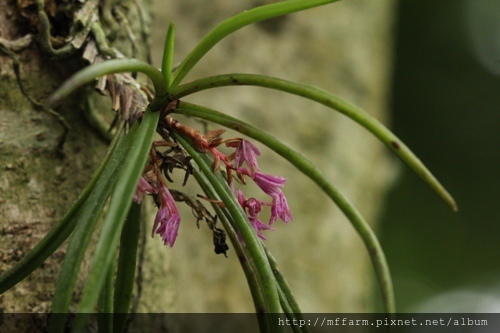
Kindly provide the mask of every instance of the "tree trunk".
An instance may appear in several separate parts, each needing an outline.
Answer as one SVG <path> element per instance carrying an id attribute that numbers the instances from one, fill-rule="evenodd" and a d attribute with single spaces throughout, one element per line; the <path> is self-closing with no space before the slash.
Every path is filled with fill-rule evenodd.
<path id="1" fill-rule="evenodd" d="M 64 214 L 80 193 L 103 158 L 108 144 L 89 123 L 82 112 L 88 98 L 103 111 L 103 116 L 112 116 L 107 99 L 85 90 L 72 94 L 58 110 L 70 128 L 61 153 L 57 147 L 65 129 L 56 117 L 35 107 L 21 91 L 13 69 L 13 59 L 7 55 L 13 51 L 20 60 L 20 75 L 24 91 L 35 101 L 42 102 L 66 79 L 86 64 L 82 57 L 86 44 L 69 57 L 51 59 L 39 40 L 40 21 L 37 12 L 37 1 L 0 1 L 0 42 L 12 50 L 0 49 L 0 228 L 1 235 L 0 250 L 0 273 L 6 271 L 29 252 Z M 128 57 L 135 57 L 145 61 L 149 60 L 148 36 L 151 29 L 151 0 L 125 0 L 118 3 L 114 1 L 112 16 L 99 18 L 107 33 L 115 36 L 107 42 Z M 25 280 L 0 296 L 0 313 L 23 312 L 49 312 L 59 270 L 66 250 L 64 246 L 58 250 L 38 269 Z M 97 1 L 75 2 L 45 0 L 45 10 L 51 22 L 53 44 L 62 47 L 71 39 L 68 32 L 73 20 L 84 7 Z M 156 267 L 146 264 L 160 252 L 156 250 L 144 260 L 146 265 L 153 268 L 143 274 L 143 282 L 155 286 L 150 274 L 164 276 L 168 266 Z M 91 260 L 90 256 L 84 260 L 74 299 L 78 301 Z M 168 306 L 160 308 L 151 306 L 146 298 L 145 307 L 154 311 L 168 310 Z M 165 297 L 169 291 L 167 281 L 161 280 Z M 99 13 L 105 12 L 106 1 L 100 1 L 101 9 Z M 90 42 L 94 38 L 89 34 L 85 40 Z M 118 31 L 113 31 L 114 25 L 118 24 Z M 19 331 L 29 331 L 18 326 Z"/>
<path id="2" fill-rule="evenodd" d="M 362 107 L 379 119 L 385 121 L 391 56 L 392 0 L 374 1 L 352 0 L 292 15 L 245 28 L 212 50 L 189 77 L 232 72 L 246 72 L 272 75 L 315 85 L 336 93 Z M 0 51 L 0 120 L 0 218 L 2 241 L 0 245 L 0 272 L 5 271 L 26 254 L 64 213 L 76 198 L 105 153 L 106 144 L 86 121 L 80 110 L 86 93 L 75 94 L 58 110 L 71 127 L 61 156 L 56 154 L 58 140 L 64 131 L 61 125 L 51 114 L 36 110 L 21 92 L 12 69 L 12 60 Z M 372 272 L 365 249 L 349 223 L 315 185 L 268 150 L 262 149 L 265 160 L 261 166 L 263 172 L 281 175 L 288 179 L 285 190 L 295 220 L 288 225 L 275 224 L 276 232 L 267 232 L 267 244 L 275 255 L 305 312 L 359 312 L 371 310 L 372 288 Z M 189 99 L 238 116 L 266 130 L 302 152 L 319 166 L 359 208 L 369 222 L 375 222 L 391 174 L 385 150 L 372 136 L 351 121 L 311 102 L 262 89 L 238 87 L 206 92 Z M 234 251 L 229 251 L 229 259 L 213 254 L 210 233 L 197 229 L 186 209 L 176 245 L 172 250 L 162 246 L 159 239 L 148 239 L 142 268 L 143 280 L 141 304 L 137 310 L 143 312 L 252 312 L 254 307 Z M 178 62 L 217 23 L 233 14 L 268 1 L 239 2 L 218 0 L 207 2 L 184 0 L 157 3 L 156 11 L 159 15 L 153 52 L 156 58 L 160 53 L 168 20 L 177 24 L 176 55 Z M 34 100 L 43 101 L 63 81 L 82 66 L 81 53 L 62 60 L 50 60 L 37 43 L 33 42 L 16 53 L 20 56 L 22 84 Z M 0 296 L 0 312 L 48 312 L 60 265 L 64 257 L 64 249 L 60 249 L 40 268 L 26 280 Z M 149 32 L 149 17 L 150 0 L 128 0 L 116 5 L 128 18 L 133 39 L 125 27 L 125 21 L 120 21 L 120 30 L 112 45 L 128 56 L 148 59 L 146 37 Z M 4 40 L 15 40 L 38 27 L 31 7 L 21 8 L 26 0 L 0 2 L 0 37 Z M 83 275 L 90 262 L 90 257 L 82 267 Z M 171 262 L 175 274 L 167 274 Z M 52 35 L 63 36 L 64 32 L 52 31 Z M 112 26 L 106 26 L 106 32 L 113 31 Z"/>

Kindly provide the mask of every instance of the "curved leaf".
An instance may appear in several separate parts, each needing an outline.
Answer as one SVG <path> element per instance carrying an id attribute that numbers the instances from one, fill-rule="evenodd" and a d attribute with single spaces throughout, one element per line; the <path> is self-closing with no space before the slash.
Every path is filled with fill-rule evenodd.
<path id="1" fill-rule="evenodd" d="M 252 257 L 248 254 L 246 249 L 241 243 L 235 230 L 232 225 L 232 219 L 230 213 L 226 208 L 222 208 L 215 203 L 211 203 L 226 232 L 230 239 L 234 249 L 238 257 L 241 266 L 244 272 L 253 300 L 256 313 L 264 313 L 266 308 L 265 300 L 262 291 L 261 281 L 258 277 L 254 268 L 255 264 Z M 193 170 L 194 177 L 208 198 L 220 201 L 218 195 L 204 175 L 196 166 Z M 260 330 L 264 332 L 273 325 L 268 316 L 258 316 Z"/>
<path id="2" fill-rule="evenodd" d="M 175 112 L 186 115 L 196 117 L 222 125 L 237 131 L 250 137 L 262 143 L 289 161 L 303 173 L 312 180 L 332 199 L 348 218 L 362 239 L 369 254 L 376 273 L 378 277 L 385 309 L 387 313 L 395 313 L 395 308 L 394 293 L 390 274 L 386 259 L 382 249 L 375 234 L 359 212 L 352 204 L 321 172 L 312 162 L 296 151 L 285 145 L 278 140 L 267 133 L 255 127 L 230 116 L 208 108 L 184 102 L 180 102 Z"/>
<path id="3" fill-rule="evenodd" d="M 114 189 L 98 243 L 96 247 L 92 264 L 89 274 L 78 309 L 79 313 L 88 313 L 93 312 L 96 302 L 105 280 L 108 268 L 114 259 L 117 249 L 118 243 L 125 218 L 132 203 L 133 196 L 147 160 L 159 118 L 159 112 L 153 112 L 148 109 L 145 113 L 129 152 L 124 162 L 116 185 Z M 77 332 L 83 330 L 86 318 L 85 316 L 81 316 L 76 319 L 74 326 Z"/>
<path id="4" fill-rule="evenodd" d="M 136 271 L 137 253 L 139 240 L 141 217 L 141 205 L 137 204 L 133 202 L 123 227 L 120 239 L 120 249 L 118 261 L 118 269 L 116 275 L 114 301 L 114 312 L 116 316 L 114 322 L 114 332 L 117 333 L 125 331 L 132 295 Z"/>
<path id="5" fill-rule="evenodd" d="M 175 89 L 187 74 L 205 54 L 221 40 L 232 33 L 250 24 L 267 19 L 292 13 L 334 2 L 339 0 L 288 0 L 261 6 L 245 11 L 230 18 L 224 21 L 214 28 L 193 50 L 183 61 L 174 73 L 174 79 L 171 85 L 171 89 Z"/>
<path id="6" fill-rule="evenodd" d="M 150 106 L 151 111 L 156 111 L 167 103 L 167 84 L 161 72 L 153 66 L 141 61 L 134 59 L 114 59 L 91 65 L 84 68 L 65 81 L 49 98 L 47 104 L 51 109 L 64 98 L 82 86 L 89 83 L 93 82 L 97 77 L 110 74 L 125 72 L 140 72 L 146 74 L 151 80 L 154 86 L 155 92 L 155 97 Z"/>
<path id="7" fill-rule="evenodd" d="M 300 320 L 305 320 L 303 316 L 302 312 L 288 283 L 282 273 L 276 260 L 272 255 L 267 247 L 263 244 L 265 252 L 274 274 L 279 287 L 280 297 L 280 302 L 289 320 L 298 322 Z M 295 325 L 291 328 L 296 332 L 307 332 L 307 326 L 299 326 Z"/>
<path id="8" fill-rule="evenodd" d="M 119 171 L 128 152 L 136 134 L 138 125 L 134 125 L 127 135 L 116 149 L 104 171 L 101 175 L 94 189 L 82 207 L 76 219 L 76 226 L 67 249 L 64 261 L 62 266 L 52 304 L 52 313 L 68 313 L 73 293 L 80 270 L 81 263 L 94 231 L 96 224 L 99 219 L 105 204 L 110 195 L 112 190 L 118 179 Z M 50 332 L 64 332 L 65 322 L 56 317 L 52 317 L 50 324 Z"/>
<path id="9" fill-rule="evenodd" d="M 402 160 L 427 184 L 455 211 L 457 211 L 457 206 L 453 198 L 419 159 L 403 142 L 381 123 L 358 107 L 333 94 L 319 88 L 290 81 L 267 76 L 250 74 L 240 74 L 235 73 L 229 74 L 213 76 L 194 81 L 179 87 L 175 91 L 172 98 L 177 99 L 199 91 L 218 87 L 240 85 L 246 85 L 263 87 L 282 91 L 312 100 L 338 111 L 350 118 L 368 130 L 389 148 Z"/>
<path id="10" fill-rule="evenodd" d="M 174 136 L 193 159 L 223 202 L 230 213 L 236 228 L 241 235 L 244 241 L 249 254 L 255 263 L 256 274 L 258 275 L 263 295 L 267 306 L 266 313 L 277 313 L 281 312 L 276 282 L 261 243 L 241 207 L 232 194 L 225 180 L 213 174 L 210 165 L 198 151 L 185 139 L 174 132 Z"/>

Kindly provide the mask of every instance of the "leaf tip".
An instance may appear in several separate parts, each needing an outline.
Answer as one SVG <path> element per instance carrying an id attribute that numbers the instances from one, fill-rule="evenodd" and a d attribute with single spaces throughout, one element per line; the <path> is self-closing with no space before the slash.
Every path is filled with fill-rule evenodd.
<path id="1" fill-rule="evenodd" d="M 454 212 L 458 212 L 458 206 L 456 202 L 452 196 L 451 196 L 443 187 L 442 192 L 438 192 L 440 196 L 448 205 L 452 210 Z"/>
<path id="2" fill-rule="evenodd" d="M 454 199 L 452 197 L 451 200 L 449 203 L 450 206 L 453 212 L 458 212 L 458 207 Z"/>

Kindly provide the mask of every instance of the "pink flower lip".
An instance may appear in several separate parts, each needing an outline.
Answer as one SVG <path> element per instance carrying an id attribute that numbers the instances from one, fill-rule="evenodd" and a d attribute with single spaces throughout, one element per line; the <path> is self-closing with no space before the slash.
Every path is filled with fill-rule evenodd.
<path id="1" fill-rule="evenodd" d="M 155 219 L 152 232 L 153 237 L 155 233 L 161 235 L 163 241 L 165 245 L 173 246 L 177 237 L 180 223 L 180 215 L 176 204 L 167 187 L 158 180 L 158 189 L 160 201 L 160 206 Z"/>
<path id="2" fill-rule="evenodd" d="M 279 218 L 286 223 L 292 221 L 292 217 L 289 208 L 287 200 L 284 194 L 281 190 L 285 183 L 286 183 L 286 179 L 284 177 L 269 175 L 258 172 L 257 171 L 254 175 L 253 179 L 257 185 L 261 188 L 263 192 L 272 197 L 272 201 L 271 208 L 271 215 L 269 223 L 272 224 Z"/>
<path id="3" fill-rule="evenodd" d="M 237 189 L 237 195 L 238 201 L 243 208 L 246 213 L 251 224 L 253 228 L 256 232 L 259 238 L 264 240 L 267 238 L 262 234 L 262 230 L 270 230 L 275 231 L 275 229 L 268 225 L 267 225 L 260 220 L 258 216 L 262 210 L 262 206 L 268 206 L 272 204 L 254 198 L 250 198 L 246 199 L 243 194 L 241 190 Z"/>
<path id="4" fill-rule="evenodd" d="M 257 156 L 260 156 L 260 152 L 258 148 L 254 144 L 247 140 L 241 139 L 235 152 L 234 166 L 237 170 L 242 167 L 245 162 L 247 166 L 250 176 L 253 176 L 256 172 L 260 170 L 258 166 L 257 160 Z"/>

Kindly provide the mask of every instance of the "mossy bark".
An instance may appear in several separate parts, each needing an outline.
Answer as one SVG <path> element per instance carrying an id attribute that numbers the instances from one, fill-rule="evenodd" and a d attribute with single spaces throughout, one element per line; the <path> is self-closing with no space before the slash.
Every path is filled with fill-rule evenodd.
<path id="1" fill-rule="evenodd" d="M 13 69 L 13 59 L 0 49 L 0 273 L 10 268 L 32 248 L 67 210 L 86 184 L 104 156 L 108 143 L 90 126 L 83 113 L 84 100 L 90 98 L 112 116 L 109 105 L 100 97 L 88 90 L 82 90 L 70 96 L 57 110 L 65 119 L 70 129 L 61 154 L 56 148 L 63 133 L 63 127 L 53 115 L 36 109 L 21 91 Z M 20 74 L 23 87 L 32 99 L 42 103 L 62 82 L 84 65 L 81 48 L 71 56 L 61 59 L 53 59 L 41 48 L 37 35 L 40 27 L 36 9 L 36 1 L 0 1 L 0 39 L 8 45 L 28 34 L 32 35 L 31 42 L 13 50 L 20 62 Z M 64 258 L 65 246 L 58 250 L 38 269 L 25 280 L 0 296 L 0 313 L 25 312 L 49 312 L 60 266 Z M 117 3 L 121 16 L 113 15 L 120 28 L 114 35 L 111 45 L 127 56 L 132 56 L 147 61 L 149 57 L 148 38 L 151 27 L 151 0 L 128 0 Z M 64 1 L 45 1 L 46 9 L 51 19 L 53 36 L 68 36 L 66 31 L 56 30 L 72 22 L 61 23 L 51 16 Z M 84 259 L 74 299 L 78 299 L 91 258 Z M 100 19 L 108 33 L 112 29 L 106 20 L 101 15 Z M 150 276 L 146 271 L 142 279 L 149 283 Z M 160 266 L 160 276 L 167 270 L 168 266 Z M 79 3 L 70 8 L 77 11 Z M 22 332 L 30 329 L 17 327 Z"/>

